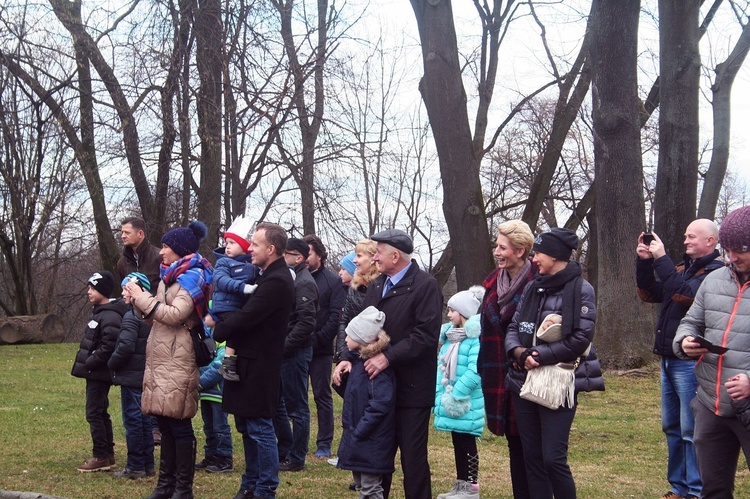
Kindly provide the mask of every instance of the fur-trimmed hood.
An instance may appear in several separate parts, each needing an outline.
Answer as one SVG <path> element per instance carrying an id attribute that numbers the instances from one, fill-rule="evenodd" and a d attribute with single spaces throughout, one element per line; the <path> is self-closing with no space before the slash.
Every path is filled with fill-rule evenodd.
<path id="1" fill-rule="evenodd" d="M 467 338 L 479 338 L 481 331 L 480 315 L 478 314 L 467 319 L 467 320 L 464 326 Z M 451 322 L 449 322 L 442 325 L 440 334 L 439 343 L 444 344 L 447 340 L 446 333 L 455 327 Z"/>
<path id="2" fill-rule="evenodd" d="M 384 330 L 381 330 L 378 334 L 377 341 L 367 345 L 360 348 L 359 353 L 360 357 L 364 360 L 371 358 L 378 354 L 382 352 L 387 348 L 390 343 L 390 338 Z"/>

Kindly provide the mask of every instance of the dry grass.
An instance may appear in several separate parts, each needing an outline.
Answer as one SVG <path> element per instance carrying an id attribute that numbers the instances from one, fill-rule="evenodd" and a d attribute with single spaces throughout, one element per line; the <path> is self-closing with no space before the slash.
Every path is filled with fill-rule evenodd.
<path id="1" fill-rule="evenodd" d="M 0 489 L 32 491 L 70 498 L 114 498 L 147 496 L 155 485 L 155 479 L 131 481 L 113 479 L 110 473 L 81 474 L 74 469 L 89 455 L 91 443 L 84 415 L 84 382 L 69 375 L 77 345 L 0 346 Z M 669 488 L 665 479 L 666 447 L 660 427 L 658 373 L 651 368 L 646 376 L 607 375 L 607 392 L 582 395 L 571 438 L 570 461 L 581 498 L 608 497 L 659 497 Z M 327 464 L 326 460 L 309 457 L 306 472 L 282 474 L 278 498 L 322 498 L 357 497 L 348 491 L 349 475 Z M 483 498 L 511 498 L 506 440 L 486 432 L 480 443 L 480 480 Z M 434 431 L 430 437 L 430 460 L 433 476 L 433 495 L 447 491 L 455 477 L 450 435 Z M 195 478 L 196 497 L 232 497 L 239 487 L 239 472 L 217 476 L 199 472 Z M 119 390 L 113 389 L 111 395 L 111 413 L 115 422 L 116 455 L 119 465 L 125 464 L 126 453 L 119 409 Z M 750 497 L 750 475 L 742 457 L 737 478 L 736 497 Z M 240 440 L 235 432 L 235 467 L 242 470 L 243 460 Z M 401 475 L 397 472 L 391 497 L 402 498 Z M 201 422 L 197 417 L 193 422 L 199 439 L 199 459 L 202 445 Z M 336 397 L 337 409 L 340 413 L 340 399 Z M 315 423 L 313 416 L 313 451 Z"/>

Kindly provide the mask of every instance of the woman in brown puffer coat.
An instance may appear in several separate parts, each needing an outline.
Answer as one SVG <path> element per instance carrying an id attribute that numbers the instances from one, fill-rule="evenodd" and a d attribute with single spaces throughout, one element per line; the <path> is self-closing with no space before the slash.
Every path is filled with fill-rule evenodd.
<path id="1" fill-rule="evenodd" d="M 135 307 L 153 326 L 147 343 L 142 402 L 143 414 L 155 415 L 162 435 L 160 465 L 157 487 L 148 499 L 191 499 L 196 451 L 196 442 L 191 420 L 198 410 L 199 371 L 189 328 L 202 325 L 201 319 L 207 312 L 207 298 L 213 275 L 213 267 L 197 252 L 201 241 L 207 234 L 205 224 L 195 221 L 187 228 L 172 229 L 162 237 L 162 263 L 160 268 L 161 280 L 155 297 L 130 282 L 125 288 L 131 293 Z"/>

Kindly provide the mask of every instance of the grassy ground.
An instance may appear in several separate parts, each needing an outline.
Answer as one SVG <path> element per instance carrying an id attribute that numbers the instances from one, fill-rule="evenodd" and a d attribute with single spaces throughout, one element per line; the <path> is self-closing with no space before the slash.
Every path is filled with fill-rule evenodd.
<path id="1" fill-rule="evenodd" d="M 69 375 L 77 345 L 0 346 L 0 490 L 32 491 L 71 498 L 146 497 L 155 485 L 155 478 L 134 481 L 113 479 L 110 473 L 81 474 L 75 468 L 89 456 L 91 444 L 84 412 L 84 381 Z M 607 375 L 607 392 L 582 395 L 571 438 L 570 461 L 581 498 L 616 497 L 660 497 L 668 488 L 665 480 L 666 448 L 659 421 L 659 391 L 657 370 L 651 369 L 646 376 Z M 347 489 L 349 474 L 310 456 L 306 472 L 282 474 L 278 498 L 306 498 L 357 497 Z M 480 443 L 480 473 L 481 493 L 484 498 L 511 498 L 506 441 L 486 432 Z M 433 432 L 430 437 L 430 460 L 433 476 L 433 496 L 449 489 L 454 478 L 453 459 L 449 433 Z M 217 475 L 197 473 L 195 484 L 196 497 L 233 497 L 239 487 L 240 473 Z M 115 423 L 116 457 L 120 467 L 126 462 L 126 452 L 119 408 L 119 388 L 111 391 L 110 412 Z M 750 477 L 745 460 L 741 458 L 735 497 L 750 497 Z M 240 439 L 235 431 L 235 469 L 244 467 Z M 391 497 L 402 498 L 401 477 L 397 472 Z M 193 420 L 199 440 L 199 460 L 202 456 L 202 438 L 200 417 Z M 311 448 L 314 452 L 315 417 Z M 336 396 L 337 414 L 340 410 L 340 399 Z"/>

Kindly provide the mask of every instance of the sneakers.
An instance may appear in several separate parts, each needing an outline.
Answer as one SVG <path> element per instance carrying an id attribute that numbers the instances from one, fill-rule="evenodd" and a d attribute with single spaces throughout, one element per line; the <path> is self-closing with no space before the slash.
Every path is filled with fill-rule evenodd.
<path id="1" fill-rule="evenodd" d="M 479 485 L 463 480 L 457 480 L 451 490 L 446 493 L 438 495 L 438 499 L 479 499 Z"/>
<path id="2" fill-rule="evenodd" d="M 134 479 L 143 478 L 147 476 L 146 470 L 133 470 L 126 467 L 121 470 L 112 474 L 113 477 L 118 478 L 127 478 Z"/>
<path id="3" fill-rule="evenodd" d="M 246 489 L 242 489 L 238 491 L 238 492 L 234 497 L 233 499 L 250 499 L 254 497 L 254 490 Z"/>
<path id="4" fill-rule="evenodd" d="M 662 499 L 686 499 L 672 491 L 668 491 L 668 492 L 664 494 L 661 498 Z"/>
<path id="5" fill-rule="evenodd" d="M 220 368 L 218 372 L 222 375 L 225 380 L 230 381 L 240 381 L 240 378 L 236 370 L 237 364 L 237 355 L 230 355 L 224 357 Z"/>
<path id="6" fill-rule="evenodd" d="M 289 459 L 285 459 L 285 460 L 279 463 L 279 471 L 288 471 L 293 472 L 302 471 L 306 468 L 304 462 L 293 461 Z"/>
<path id="7" fill-rule="evenodd" d="M 222 459 L 217 457 L 218 458 L 214 458 L 213 463 L 209 464 L 204 470 L 210 473 L 228 473 L 234 471 L 233 464 L 233 460 L 230 458 L 226 458 Z"/>
<path id="8" fill-rule="evenodd" d="M 327 458 L 331 456 L 331 448 L 319 447 L 314 454 L 314 457 L 319 458 Z"/>
<path id="9" fill-rule="evenodd" d="M 195 469 L 198 470 L 205 470 L 211 465 L 215 463 L 215 457 L 213 456 L 207 456 L 199 462 L 195 464 Z"/>
<path id="10" fill-rule="evenodd" d="M 327 460 L 328 465 L 337 466 L 339 459 L 338 457 L 333 457 Z"/>
<path id="11" fill-rule="evenodd" d="M 77 467 L 78 471 L 83 472 L 88 472 L 109 471 L 114 464 L 114 456 L 107 456 L 101 458 L 93 457 L 89 459 L 81 466 Z"/>

